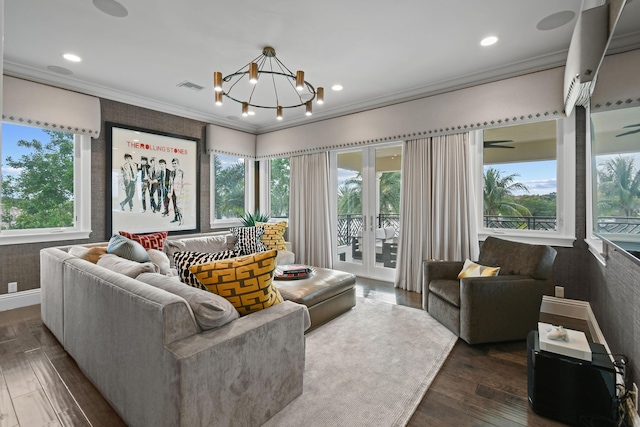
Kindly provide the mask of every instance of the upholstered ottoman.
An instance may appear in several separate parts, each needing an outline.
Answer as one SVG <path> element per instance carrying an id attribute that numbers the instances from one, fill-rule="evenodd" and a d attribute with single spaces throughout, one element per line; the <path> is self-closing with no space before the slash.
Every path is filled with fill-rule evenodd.
<path id="1" fill-rule="evenodd" d="M 311 321 L 311 325 L 307 332 L 319 326 L 349 310 L 356 304 L 355 289 L 355 278 L 353 274 L 340 271 L 316 267 L 312 267 L 313 273 L 311 277 L 305 279 L 289 280 L 275 280 L 274 282 L 284 299 L 306 305 L 308 309 Z"/>

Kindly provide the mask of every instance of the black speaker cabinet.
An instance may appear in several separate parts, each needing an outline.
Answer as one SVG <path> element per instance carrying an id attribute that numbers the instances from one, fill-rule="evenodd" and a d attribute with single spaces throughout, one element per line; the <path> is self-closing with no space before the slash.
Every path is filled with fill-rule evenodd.
<path id="1" fill-rule="evenodd" d="M 600 417 L 615 420 L 617 415 L 615 402 L 616 390 L 616 372 L 613 364 L 606 353 L 605 347 L 599 344 L 590 343 L 593 358 L 591 362 L 540 350 L 539 346 L 538 331 L 531 331 L 527 336 L 528 378 L 528 394 L 531 407 L 537 414 L 575 426 L 588 425 L 581 422 L 581 417 L 589 418 Z"/>

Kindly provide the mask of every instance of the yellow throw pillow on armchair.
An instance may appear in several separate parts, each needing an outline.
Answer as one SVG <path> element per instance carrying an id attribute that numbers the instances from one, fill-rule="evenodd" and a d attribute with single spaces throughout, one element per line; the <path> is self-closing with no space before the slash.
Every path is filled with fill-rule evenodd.
<path id="1" fill-rule="evenodd" d="M 475 263 L 468 259 L 465 260 L 462 271 L 458 274 L 458 279 L 469 277 L 486 277 L 497 276 L 500 270 L 500 267 L 491 267 L 485 266 Z"/>
<path id="2" fill-rule="evenodd" d="M 267 249 L 286 250 L 284 235 L 287 225 L 286 221 L 275 223 L 264 223 L 260 222 L 256 223 L 256 226 L 264 226 L 265 230 L 263 235 L 261 236 L 261 240 Z"/>
<path id="3" fill-rule="evenodd" d="M 283 301 L 281 294 L 273 284 L 273 275 L 276 265 L 277 250 L 270 250 L 266 252 L 260 252 L 246 256 L 191 266 L 189 269 L 207 290 L 225 298 L 237 309 L 241 316 L 270 307 Z"/>

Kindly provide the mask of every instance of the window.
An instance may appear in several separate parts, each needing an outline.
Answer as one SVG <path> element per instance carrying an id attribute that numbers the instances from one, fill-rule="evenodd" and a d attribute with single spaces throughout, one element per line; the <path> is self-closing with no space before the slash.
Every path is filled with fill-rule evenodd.
<path id="1" fill-rule="evenodd" d="M 83 136 L 8 123 L 2 123 L 2 189 L 0 200 L 2 205 L 0 221 L 0 244 L 7 244 L 88 238 L 90 229 L 90 137 Z"/>
<path id="2" fill-rule="evenodd" d="M 223 223 L 239 224 L 238 218 L 243 216 L 246 211 L 253 211 L 253 192 L 252 188 L 253 180 L 253 170 L 250 166 L 253 162 L 240 157 L 225 155 L 212 155 L 212 173 L 213 181 L 212 186 L 214 194 L 212 212 L 213 224 L 219 225 Z"/>
<path id="3" fill-rule="evenodd" d="M 593 232 L 617 244 L 630 252 L 640 253 L 640 107 L 630 108 L 599 112 L 591 114 L 591 186 L 592 208 L 591 222 Z"/>
<path id="4" fill-rule="evenodd" d="M 486 129 L 478 132 L 479 140 L 475 151 L 481 159 L 481 174 L 478 192 L 483 197 L 478 200 L 480 216 L 479 233 L 481 240 L 488 235 L 507 235 L 521 241 L 546 243 L 561 246 L 570 246 L 574 239 L 574 204 L 573 186 L 575 165 L 573 121 L 570 117 L 565 120 L 555 120 Z"/>
<path id="5" fill-rule="evenodd" d="M 290 178 L 290 165 L 289 158 L 278 158 L 270 160 L 270 207 L 269 211 L 272 218 L 288 218 L 289 214 L 289 200 Z"/>

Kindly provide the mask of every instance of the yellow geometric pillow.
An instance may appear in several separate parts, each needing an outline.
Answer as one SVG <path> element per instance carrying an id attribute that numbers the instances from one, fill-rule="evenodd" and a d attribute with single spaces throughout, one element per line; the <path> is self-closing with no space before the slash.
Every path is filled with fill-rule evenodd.
<path id="1" fill-rule="evenodd" d="M 478 264 L 466 259 L 462 271 L 458 274 L 458 279 L 469 277 L 484 277 L 497 276 L 500 270 L 500 267 L 489 267 Z"/>
<path id="2" fill-rule="evenodd" d="M 272 306 L 283 301 L 281 294 L 273 284 L 273 275 L 276 265 L 277 250 L 270 250 L 236 258 L 215 261 L 189 267 L 189 269 L 204 286 L 210 291 L 225 298 L 237 309 L 241 316 Z"/>
<path id="3" fill-rule="evenodd" d="M 287 225 L 287 221 L 283 221 L 278 223 L 262 223 L 260 222 L 256 223 L 256 226 L 265 226 L 265 233 L 261 236 L 261 240 L 268 249 L 285 250 L 287 249 L 285 243 L 284 235 Z"/>

